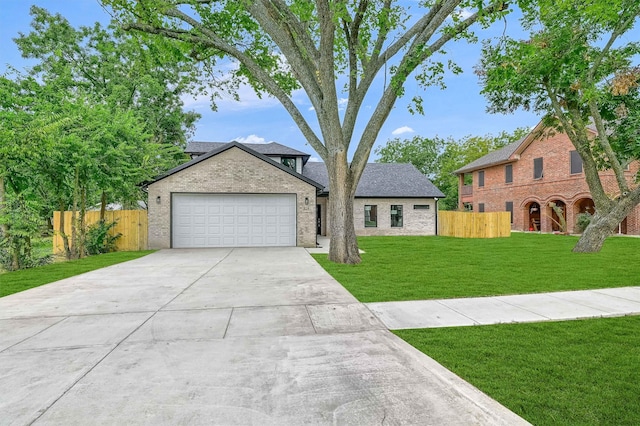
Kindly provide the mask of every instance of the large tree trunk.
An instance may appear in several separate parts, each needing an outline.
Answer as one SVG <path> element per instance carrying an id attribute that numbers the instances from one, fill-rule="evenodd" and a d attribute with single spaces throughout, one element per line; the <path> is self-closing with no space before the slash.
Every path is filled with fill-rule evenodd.
<path id="1" fill-rule="evenodd" d="M 353 177 L 350 172 L 345 152 L 341 151 L 331 156 L 330 160 L 327 164 L 329 179 L 329 209 L 330 235 L 331 241 L 330 245 L 329 260 L 336 263 L 355 264 L 360 263 L 361 259 L 359 253 L 354 225 L 353 210 L 353 202 L 355 191 Z"/>
<path id="2" fill-rule="evenodd" d="M 576 245 L 573 249 L 573 252 L 588 253 L 600 252 L 605 240 L 613 231 L 631 212 L 638 203 L 638 195 L 634 193 L 634 196 L 621 198 L 613 202 L 612 208 L 608 211 L 596 210 L 589 224 Z"/>

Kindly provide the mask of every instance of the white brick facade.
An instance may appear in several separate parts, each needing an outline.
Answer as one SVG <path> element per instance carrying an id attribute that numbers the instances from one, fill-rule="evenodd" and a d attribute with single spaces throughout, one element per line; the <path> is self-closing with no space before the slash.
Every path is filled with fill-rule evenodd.
<path id="1" fill-rule="evenodd" d="M 419 235 L 436 235 L 436 201 L 432 198 L 355 198 L 354 203 L 354 222 L 356 234 L 362 236 Z M 365 205 L 377 205 L 377 227 L 365 227 L 364 214 Z M 399 227 L 391 227 L 391 205 L 403 205 L 403 225 Z M 319 198 L 317 203 L 321 205 L 322 213 L 322 235 L 328 235 L 329 219 L 327 208 L 327 198 Z M 430 207 L 427 209 L 414 209 L 415 205 Z"/>

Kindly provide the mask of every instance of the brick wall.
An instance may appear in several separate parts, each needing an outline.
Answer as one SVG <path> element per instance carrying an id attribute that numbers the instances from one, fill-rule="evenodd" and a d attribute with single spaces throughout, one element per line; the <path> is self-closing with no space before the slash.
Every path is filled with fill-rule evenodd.
<path id="1" fill-rule="evenodd" d="M 505 202 L 513 201 L 514 211 L 512 230 L 529 230 L 530 225 L 529 207 L 533 201 L 539 204 L 542 212 L 540 220 L 540 224 L 542 232 L 551 232 L 554 227 L 550 202 L 560 201 L 566 204 L 566 219 L 569 232 L 575 232 L 576 215 L 579 211 L 579 204 L 586 199 L 592 199 L 583 173 L 570 174 L 570 152 L 575 149 L 566 135 L 557 134 L 547 138 L 541 137 L 533 141 L 522 153 L 519 159 L 511 163 L 513 167 L 513 183 L 505 183 L 505 164 L 484 169 L 484 187 L 478 187 L 478 171 L 473 171 L 473 210 L 478 211 L 479 203 L 484 203 L 485 212 L 505 211 Z M 606 192 L 615 197 L 619 192 L 613 171 L 601 172 L 601 179 Z M 636 207 L 627 219 L 627 234 L 640 235 L 640 207 Z M 534 179 L 534 158 L 543 158 L 543 178 Z M 636 161 L 625 174 L 630 184 L 638 170 L 639 165 Z"/>
<path id="2" fill-rule="evenodd" d="M 435 200 L 428 198 L 356 198 L 354 202 L 354 223 L 357 236 L 374 236 L 378 235 L 382 236 L 395 235 L 435 235 L 436 231 L 436 215 Z M 365 227 L 364 220 L 365 215 L 364 210 L 365 205 L 373 205 L 377 206 L 377 227 Z M 403 205 L 403 223 L 402 227 L 391 227 L 391 205 Z M 329 221 L 324 209 L 325 204 L 323 204 L 323 235 L 329 235 Z M 421 210 L 423 209 L 415 210 L 413 205 L 428 205 L 429 209 Z"/>
<path id="3" fill-rule="evenodd" d="M 315 236 L 316 188 L 309 184 L 238 148 L 233 147 L 215 156 L 209 158 L 159 181 L 149 185 L 149 231 L 148 240 L 150 249 L 170 248 L 171 226 L 171 193 L 293 193 L 297 194 L 297 245 L 304 247 L 315 247 Z M 309 205 L 304 204 L 305 197 L 309 197 Z M 159 205 L 155 201 L 158 196 L 162 197 Z"/>

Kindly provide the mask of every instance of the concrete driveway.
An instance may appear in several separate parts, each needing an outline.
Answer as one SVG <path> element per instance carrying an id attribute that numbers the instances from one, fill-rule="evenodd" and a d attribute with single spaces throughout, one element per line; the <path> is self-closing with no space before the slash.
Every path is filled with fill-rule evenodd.
<path id="1" fill-rule="evenodd" d="M 300 248 L 164 250 L 136 260 L 92 272 L 0 299 L 0 425 L 40 424 L 73 425 L 96 424 L 257 424 L 261 425 L 310 424 L 448 424 L 525 424 L 520 418 L 390 333 L 377 319 Z"/>

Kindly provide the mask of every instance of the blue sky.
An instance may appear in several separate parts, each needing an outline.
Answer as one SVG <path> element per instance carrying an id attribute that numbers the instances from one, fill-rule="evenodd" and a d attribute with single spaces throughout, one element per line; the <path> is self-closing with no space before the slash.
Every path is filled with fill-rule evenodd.
<path id="1" fill-rule="evenodd" d="M 397 137 L 410 138 L 416 135 L 428 137 L 438 136 L 459 138 L 468 135 L 496 134 L 504 130 L 511 131 L 518 127 L 531 127 L 538 123 L 538 116 L 523 111 L 512 115 L 493 115 L 485 112 L 486 104 L 479 92 L 480 88 L 477 77 L 473 73 L 473 67 L 479 60 L 480 44 L 470 45 L 463 43 L 447 44 L 447 55 L 465 70 L 463 74 L 445 78 L 447 89 L 431 88 L 424 93 L 413 80 L 407 83 L 405 97 L 399 100 L 379 135 L 375 146 L 384 145 L 387 140 Z M 186 109 L 194 110 L 202 115 L 193 139 L 200 141 L 224 141 L 237 140 L 249 142 L 264 142 L 275 141 L 309 153 L 317 157 L 285 110 L 274 98 L 259 99 L 249 88 L 242 88 L 240 103 L 229 99 L 218 102 L 218 112 L 212 112 L 207 99 L 184 98 Z M 29 66 L 29 62 L 23 59 L 12 40 L 20 32 L 26 33 L 30 31 L 29 8 L 33 3 L 53 13 L 59 13 L 66 17 L 73 26 L 90 25 L 97 21 L 107 24 L 110 17 L 95 0 L 0 0 L 0 72 L 4 72 L 8 63 L 19 69 Z M 414 95 L 422 93 L 426 115 L 413 115 L 407 111 L 407 103 Z M 499 35 L 505 30 L 505 22 L 499 22 L 489 29 L 478 32 L 481 38 Z M 313 116 L 309 103 L 300 92 L 293 97 L 304 113 Z M 517 22 L 512 17 L 507 24 L 507 30 L 517 30 Z M 372 109 L 365 103 L 362 116 Z M 374 153 L 370 160 L 376 159 Z"/>

